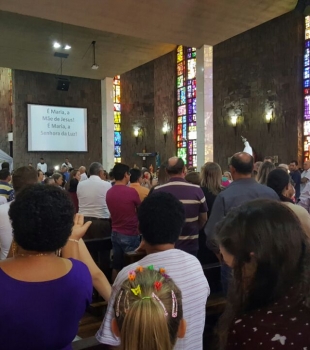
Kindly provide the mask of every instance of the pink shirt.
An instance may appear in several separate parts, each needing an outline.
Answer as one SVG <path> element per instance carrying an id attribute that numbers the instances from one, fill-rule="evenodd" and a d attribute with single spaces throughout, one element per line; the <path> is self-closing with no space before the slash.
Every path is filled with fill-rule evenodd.
<path id="1" fill-rule="evenodd" d="M 111 215 L 112 225 L 112 230 L 125 235 L 138 235 L 138 221 L 136 209 L 141 203 L 139 196 L 136 190 L 128 187 L 124 185 L 115 185 L 107 191 L 106 199 L 107 205 Z"/>

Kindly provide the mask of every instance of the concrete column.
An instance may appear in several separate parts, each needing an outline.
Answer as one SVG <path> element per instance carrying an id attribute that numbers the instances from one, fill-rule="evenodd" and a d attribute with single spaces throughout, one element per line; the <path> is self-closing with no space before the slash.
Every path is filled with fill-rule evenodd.
<path id="1" fill-rule="evenodd" d="M 113 93 L 113 78 L 106 78 L 101 81 L 101 99 L 102 109 L 101 113 L 102 121 L 102 164 L 105 170 L 109 171 L 114 165 L 114 116 Z M 91 137 L 91 135 L 88 136 Z"/>
<path id="2" fill-rule="evenodd" d="M 197 99 L 197 169 L 199 172 L 201 167 L 205 162 L 213 161 L 213 46 L 204 45 L 199 49 L 197 49 L 196 68 L 196 79 L 197 89 L 196 93 Z"/>

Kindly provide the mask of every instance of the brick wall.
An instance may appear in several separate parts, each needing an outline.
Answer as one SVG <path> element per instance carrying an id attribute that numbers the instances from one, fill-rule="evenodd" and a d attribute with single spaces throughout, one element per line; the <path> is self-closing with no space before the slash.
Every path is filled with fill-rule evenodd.
<path id="1" fill-rule="evenodd" d="M 56 90 L 56 82 L 55 75 L 17 70 L 13 70 L 13 88 L 14 122 L 13 134 L 14 140 L 14 168 L 25 165 L 30 162 L 34 164 L 38 164 L 40 156 L 44 158 L 49 168 L 55 165 L 63 163 L 65 158 L 69 158 L 74 167 L 78 167 L 81 165 L 89 166 L 92 161 L 102 161 L 101 140 L 101 105 L 100 80 L 87 79 L 71 77 L 70 79 L 71 83 L 68 92 L 65 92 Z M 87 108 L 88 120 L 87 126 L 88 132 L 88 152 L 84 153 L 52 152 L 27 152 L 27 103 L 42 104 L 59 106 L 80 107 Z"/>
<path id="2" fill-rule="evenodd" d="M 0 149 L 9 154 L 10 150 L 9 143 L 7 138 L 7 134 L 11 131 L 11 115 L 10 108 L 11 110 L 10 101 L 10 90 L 11 70 L 7 68 L 0 68 Z"/>
<path id="3" fill-rule="evenodd" d="M 122 161 L 130 166 L 136 165 L 141 167 L 143 161 L 135 154 L 141 152 L 145 149 L 148 152 L 159 152 L 161 161 L 165 160 L 169 157 L 175 155 L 175 144 L 174 133 L 176 113 L 176 64 L 175 51 L 170 53 L 126 73 L 121 75 L 122 126 Z M 171 130 L 167 135 L 167 140 L 165 144 L 162 129 L 164 122 L 167 122 Z M 139 128 L 140 132 L 137 145 L 133 132 L 135 128 Z M 155 169 L 155 158 L 147 158 L 147 166 L 152 165 Z"/>
<path id="4" fill-rule="evenodd" d="M 225 169 L 227 165 L 227 158 L 237 151 L 244 150 L 240 135 L 247 137 L 260 159 L 266 155 L 278 155 L 280 163 L 286 163 L 297 157 L 301 163 L 302 143 L 302 116 L 303 112 L 302 87 L 303 36 L 303 15 L 291 12 L 219 44 L 214 47 L 214 159 Z M 235 136 L 234 129 L 229 123 L 228 115 L 231 110 L 239 107 L 242 111 L 241 123 L 237 125 Z M 265 119 L 265 108 L 268 103 L 274 103 L 275 110 L 269 133 Z"/>

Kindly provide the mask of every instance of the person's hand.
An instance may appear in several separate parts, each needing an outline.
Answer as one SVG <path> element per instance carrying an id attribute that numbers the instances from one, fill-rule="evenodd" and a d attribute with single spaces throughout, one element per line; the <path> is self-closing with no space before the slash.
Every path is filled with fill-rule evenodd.
<path id="1" fill-rule="evenodd" d="M 77 240 L 78 240 L 83 237 L 92 223 L 91 221 L 84 223 L 84 215 L 80 214 L 76 214 L 74 218 L 74 226 L 73 226 L 70 238 Z"/>
<path id="2" fill-rule="evenodd" d="M 139 247 L 135 249 L 135 252 L 142 253 L 146 253 L 146 250 L 145 249 L 143 239 L 140 243 Z"/>

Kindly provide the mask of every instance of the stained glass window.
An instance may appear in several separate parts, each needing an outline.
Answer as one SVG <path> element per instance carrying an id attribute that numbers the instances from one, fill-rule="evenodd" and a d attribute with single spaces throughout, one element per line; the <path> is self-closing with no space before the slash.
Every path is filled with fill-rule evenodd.
<path id="1" fill-rule="evenodd" d="M 304 59 L 303 81 L 304 93 L 304 120 L 303 124 L 304 146 L 303 148 L 304 152 L 304 161 L 310 159 L 310 16 L 305 16 L 305 36 Z"/>
<path id="2" fill-rule="evenodd" d="M 120 76 L 118 75 L 114 77 L 113 84 L 113 92 L 114 114 L 114 162 L 121 162 L 121 146 L 122 142 L 121 127 L 121 101 L 120 80 Z"/>
<path id="3" fill-rule="evenodd" d="M 187 166 L 197 167 L 197 137 L 196 114 L 196 48 L 178 46 L 177 49 L 177 123 L 177 155 L 183 159 Z"/>

